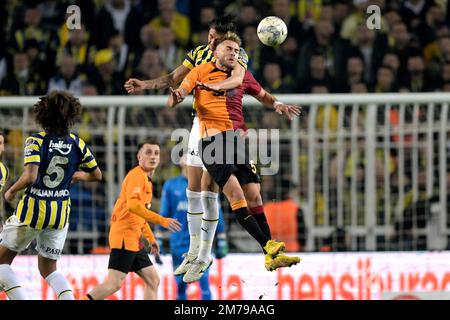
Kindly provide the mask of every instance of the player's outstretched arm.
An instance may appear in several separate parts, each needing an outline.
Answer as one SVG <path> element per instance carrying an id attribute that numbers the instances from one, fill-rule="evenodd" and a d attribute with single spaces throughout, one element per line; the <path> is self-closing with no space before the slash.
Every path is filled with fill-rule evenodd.
<path id="1" fill-rule="evenodd" d="M 174 70 L 170 74 L 159 77 L 159 78 L 147 80 L 140 80 L 135 78 L 131 78 L 125 82 L 124 86 L 127 92 L 131 94 L 139 93 L 147 89 L 164 89 L 175 86 L 182 81 L 184 77 L 188 74 L 190 70 L 186 67 L 184 65 L 180 65 Z"/>
<path id="2" fill-rule="evenodd" d="M 175 107 L 178 104 L 182 102 L 189 93 L 193 91 L 196 86 L 196 82 L 199 80 L 199 71 L 201 68 L 201 66 L 192 69 L 185 77 L 183 81 L 177 89 L 173 89 L 173 87 L 170 87 L 170 94 L 167 102 L 167 106 L 171 108 Z"/>
<path id="3" fill-rule="evenodd" d="M 274 108 L 277 113 L 281 115 L 284 114 L 291 120 L 296 116 L 299 116 L 301 112 L 301 107 L 296 105 L 285 104 L 281 102 L 276 100 L 276 98 L 265 90 L 263 89 L 262 88 L 258 95 L 255 96 L 256 99 L 261 102 L 265 106 Z"/>
<path id="4" fill-rule="evenodd" d="M 9 202 L 13 200 L 17 192 L 26 188 L 35 182 L 37 178 L 39 166 L 37 165 L 29 164 L 24 167 L 24 170 L 22 174 L 18 180 L 5 192 L 5 199 Z"/>
<path id="5" fill-rule="evenodd" d="M 215 83 L 206 83 L 200 82 L 196 84 L 202 89 L 210 91 L 219 91 L 230 90 L 239 87 L 243 82 L 246 71 L 244 67 L 240 63 L 236 63 L 235 67 L 233 69 L 230 77 L 222 81 Z"/>
<path id="6" fill-rule="evenodd" d="M 101 181 L 102 179 L 102 173 L 100 169 L 98 168 L 96 168 L 93 172 L 89 172 L 79 171 L 75 172 L 72 178 L 72 184 L 77 182 L 80 181 L 85 181 L 89 182 L 94 181 Z"/>
<path id="7" fill-rule="evenodd" d="M 168 229 L 173 232 L 181 231 L 181 224 L 178 220 L 170 218 L 165 218 L 153 211 L 148 209 L 140 202 L 138 198 L 134 197 L 127 197 L 127 208 L 130 212 L 139 216 L 152 223 L 158 224 Z"/>
<path id="8" fill-rule="evenodd" d="M 170 230 L 172 232 L 177 232 L 181 231 L 181 227 L 182 227 L 181 223 L 177 220 L 172 218 L 164 218 L 167 226 L 166 228 Z"/>

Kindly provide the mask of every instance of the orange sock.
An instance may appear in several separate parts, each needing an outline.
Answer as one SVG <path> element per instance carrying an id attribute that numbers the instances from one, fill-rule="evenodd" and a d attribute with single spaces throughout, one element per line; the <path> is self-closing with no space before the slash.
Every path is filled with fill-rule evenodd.
<path id="1" fill-rule="evenodd" d="M 232 207 L 232 211 L 235 211 L 241 208 L 243 208 L 247 207 L 247 203 L 245 199 L 241 199 L 243 200 L 239 200 L 232 203 L 230 203 L 231 209 Z"/>

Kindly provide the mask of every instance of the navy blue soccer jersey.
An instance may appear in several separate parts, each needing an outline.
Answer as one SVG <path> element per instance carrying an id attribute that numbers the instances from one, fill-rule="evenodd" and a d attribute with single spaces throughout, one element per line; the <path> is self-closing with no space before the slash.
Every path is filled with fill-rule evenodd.
<path id="1" fill-rule="evenodd" d="M 27 188 L 24 195 L 18 205 L 15 214 L 20 221 L 36 229 L 44 229 L 48 228 L 61 229 L 66 226 L 70 212 L 70 194 L 69 189 L 73 174 L 78 170 L 82 170 L 88 172 L 93 172 L 97 167 L 96 160 L 87 146 L 84 141 L 74 134 L 70 134 L 63 137 L 50 136 L 44 132 L 40 132 L 32 135 L 26 139 L 24 153 L 24 165 L 39 165 L 37 180 Z"/>

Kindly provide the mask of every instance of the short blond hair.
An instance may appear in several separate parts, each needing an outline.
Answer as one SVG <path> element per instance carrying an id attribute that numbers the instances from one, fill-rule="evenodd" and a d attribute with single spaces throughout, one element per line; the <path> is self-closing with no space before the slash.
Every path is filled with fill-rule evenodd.
<path id="1" fill-rule="evenodd" d="M 221 37 L 215 40 L 214 45 L 214 50 L 223 42 L 227 40 L 233 41 L 233 42 L 237 43 L 240 48 L 242 43 L 241 39 L 236 33 L 232 32 L 227 32 Z"/>

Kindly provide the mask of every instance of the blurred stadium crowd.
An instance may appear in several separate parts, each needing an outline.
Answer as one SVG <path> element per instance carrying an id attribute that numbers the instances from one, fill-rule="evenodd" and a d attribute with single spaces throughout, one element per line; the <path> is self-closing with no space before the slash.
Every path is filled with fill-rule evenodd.
<path id="1" fill-rule="evenodd" d="M 218 15 L 231 14 L 236 15 L 237 29 L 249 58 L 248 67 L 263 86 L 272 93 L 342 93 L 450 91 L 450 1 L 442 0 L 335 0 L 158 0 L 60 0 L 34 1 L 5 0 L 0 3 L 0 96 L 31 96 L 44 94 L 52 90 L 67 90 L 76 95 L 126 95 L 123 84 L 130 77 L 149 79 L 165 75 L 182 63 L 187 52 L 195 46 L 208 43 L 208 22 Z M 126 127 L 147 128 L 190 128 L 191 118 L 189 110 L 174 110 L 143 108 L 130 108 L 126 115 Z M 91 221 L 93 216 L 100 220 L 101 232 L 105 234 L 107 223 L 105 191 L 101 184 L 93 184 L 72 190 L 73 207 L 83 206 L 82 215 L 73 215 L 73 226 Z M 101 168 L 105 168 L 105 146 L 104 129 L 107 115 L 105 109 L 91 109 L 82 116 L 79 134 L 91 145 Z M 301 181 L 300 186 L 291 185 L 289 167 L 283 168 L 279 177 L 268 176 L 263 179 L 262 190 L 264 199 L 293 200 L 306 194 L 307 185 Z M 258 21 L 268 15 L 276 15 L 286 22 L 289 32 L 287 40 L 278 48 L 266 47 L 259 42 L 256 32 Z M 21 169 L 20 155 L 24 138 L 18 129 L 4 128 L 8 146 L 14 150 L 5 153 L 6 161 L 16 175 Z M 154 182 L 157 197 L 165 180 L 179 173 L 179 169 L 170 163 L 170 144 L 162 149 L 161 164 Z M 250 127 L 278 128 L 289 129 L 289 123 L 268 113 L 258 111 L 246 116 Z M 81 29 L 68 30 L 66 26 L 66 8 L 74 3 L 81 8 Z M 377 4 L 381 9 L 380 30 L 370 30 L 366 25 L 368 5 Z M 317 128 L 329 127 L 336 131 L 337 108 L 333 107 L 328 125 L 322 109 L 317 116 Z M 127 137 L 126 144 L 129 148 L 126 155 L 128 170 L 133 164 L 136 137 Z M 304 243 L 304 223 L 301 216 L 295 229 L 300 243 Z M 12 112 L 3 115 L 12 127 L 16 120 L 19 129 L 21 120 Z M 167 90 L 145 91 L 146 95 L 167 94 Z M 340 228 L 332 237 L 345 238 Z M 355 159 L 348 155 L 349 162 L 357 160 L 363 167 L 364 159 Z M 76 247 L 78 243 L 74 242 L 72 252 L 87 251 Z M 301 126 L 307 123 L 307 112 L 301 119 Z M 284 148 L 290 148 L 289 139 L 285 139 Z M 289 151 L 281 151 L 282 156 L 289 157 Z M 303 153 L 300 161 L 305 162 L 307 155 Z M 292 251 L 303 250 L 298 244 Z M 349 113 L 346 117 L 347 128 L 350 117 Z M 85 225 L 86 230 L 92 229 L 92 225 Z M 378 124 L 384 123 L 385 119 L 379 119 Z M 363 187 L 357 189 L 363 194 Z"/>
<path id="2" fill-rule="evenodd" d="M 208 22 L 217 15 L 228 13 L 236 15 L 238 30 L 250 59 L 249 68 L 266 88 L 275 93 L 346 92 L 450 91 L 450 2 L 443 0 L 374 1 L 280 0 L 227 1 L 189 0 L 129 0 L 29 1 L 7 0 L 0 3 L 0 95 L 39 95 L 54 89 L 67 89 L 77 95 L 96 94 L 126 94 L 123 87 L 124 80 L 130 77 L 154 78 L 169 72 L 182 62 L 187 51 L 197 45 L 207 43 Z M 280 16 L 288 24 L 289 35 L 284 44 L 276 49 L 263 46 L 257 38 L 256 27 L 261 18 L 268 15 Z M 79 30 L 68 30 L 65 23 L 67 6 L 75 4 L 81 8 L 82 25 Z M 378 5 L 382 12 L 380 30 L 369 30 L 365 22 L 368 16 L 365 9 L 372 4 Z M 147 94 L 163 94 L 163 91 L 152 91 Z"/>

